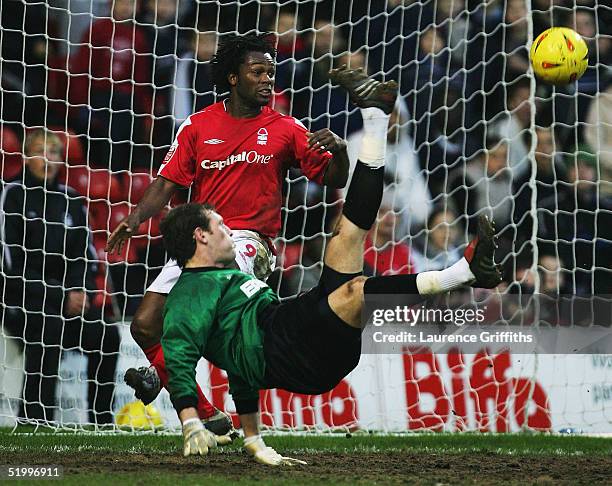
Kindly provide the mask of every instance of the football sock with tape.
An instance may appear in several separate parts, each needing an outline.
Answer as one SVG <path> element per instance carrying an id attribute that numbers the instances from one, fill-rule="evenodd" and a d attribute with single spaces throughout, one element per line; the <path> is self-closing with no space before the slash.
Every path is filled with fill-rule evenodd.
<path id="1" fill-rule="evenodd" d="M 358 158 L 364 164 L 374 168 L 380 167 L 384 165 L 386 152 L 388 126 L 390 115 L 386 114 L 379 108 L 372 107 L 370 108 L 362 108 L 361 111 L 363 122 L 363 133 L 364 133 Z"/>
<path id="2" fill-rule="evenodd" d="M 440 271 L 431 271 L 419 273 L 416 280 L 416 284 L 421 295 L 431 295 L 449 291 L 471 283 L 475 278 L 469 267 L 469 264 L 463 256 L 461 259 L 451 266 Z"/>
<path id="3" fill-rule="evenodd" d="M 384 166 L 374 168 L 365 164 L 358 160 L 351 180 L 343 210 L 343 214 L 353 223 L 360 228 L 368 231 L 376 220 L 377 214 L 382 200 L 384 177 Z"/>

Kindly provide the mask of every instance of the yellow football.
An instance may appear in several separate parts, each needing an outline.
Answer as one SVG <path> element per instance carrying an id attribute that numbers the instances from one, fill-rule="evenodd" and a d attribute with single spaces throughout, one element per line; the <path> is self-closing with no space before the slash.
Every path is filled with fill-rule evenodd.
<path id="1" fill-rule="evenodd" d="M 121 426 L 132 427 L 138 429 L 153 429 L 163 426 L 163 419 L 159 411 L 151 404 L 145 406 L 140 400 L 126 404 L 116 415 L 116 425 Z"/>
<path id="2" fill-rule="evenodd" d="M 541 33 L 534 41 L 531 47 L 530 56 L 532 67 L 537 77 L 545 82 L 557 85 L 567 84 L 580 78 L 584 73 L 588 64 L 588 46 L 582 37 L 572 29 L 563 27 L 553 27 Z"/>

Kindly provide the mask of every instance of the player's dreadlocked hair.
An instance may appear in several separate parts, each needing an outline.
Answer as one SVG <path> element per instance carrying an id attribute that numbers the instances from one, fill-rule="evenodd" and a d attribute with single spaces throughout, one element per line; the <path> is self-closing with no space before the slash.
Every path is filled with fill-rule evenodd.
<path id="1" fill-rule="evenodd" d="M 160 229 L 163 236 L 163 242 L 169 257 L 176 260 L 179 266 L 183 267 L 190 258 L 194 255 L 196 248 L 196 244 L 193 234 L 194 230 L 199 227 L 205 230 L 209 230 L 210 226 L 210 222 L 208 211 L 203 210 L 213 210 L 213 207 L 207 204 L 193 203 L 189 203 L 177 207 L 171 210 L 163 220 L 160 225 Z"/>
<path id="2" fill-rule="evenodd" d="M 270 39 L 271 35 L 268 33 L 260 34 L 247 34 L 243 35 L 229 34 L 223 37 L 220 42 L 216 53 L 211 60 L 212 72 L 212 77 L 218 94 L 224 93 L 230 90 L 230 85 L 227 79 L 228 75 L 238 73 L 240 64 L 244 63 L 247 53 L 252 52 L 256 52 L 269 53 L 274 59 L 276 56 L 276 50 Z"/>

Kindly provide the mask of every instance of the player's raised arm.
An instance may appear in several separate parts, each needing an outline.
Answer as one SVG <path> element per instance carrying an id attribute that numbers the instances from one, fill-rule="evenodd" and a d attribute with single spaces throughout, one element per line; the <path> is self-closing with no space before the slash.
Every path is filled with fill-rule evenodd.
<path id="1" fill-rule="evenodd" d="M 300 168 L 304 175 L 309 179 L 320 184 L 324 184 L 336 188 L 341 188 L 345 186 L 348 179 L 350 163 L 347 151 L 347 142 L 327 128 L 322 129 L 312 133 L 298 120 L 294 118 L 295 123 L 292 127 L 293 133 L 293 155 L 294 159 L 292 166 Z"/>
<path id="2" fill-rule="evenodd" d="M 327 151 L 331 153 L 332 157 L 329 162 L 323 178 L 323 184 L 336 188 L 343 188 L 346 184 L 348 179 L 350 163 L 347 150 L 347 142 L 327 128 L 308 134 L 308 144 L 309 148 L 323 152 Z"/>
<path id="3" fill-rule="evenodd" d="M 159 212 L 166 206 L 177 189 L 181 186 L 159 175 L 148 187 L 142 199 L 138 204 L 132 213 L 128 216 L 117 226 L 109 237 L 106 248 L 107 252 L 111 253 L 116 249 L 117 253 L 120 253 L 124 244 L 134 233 L 140 224 Z"/>

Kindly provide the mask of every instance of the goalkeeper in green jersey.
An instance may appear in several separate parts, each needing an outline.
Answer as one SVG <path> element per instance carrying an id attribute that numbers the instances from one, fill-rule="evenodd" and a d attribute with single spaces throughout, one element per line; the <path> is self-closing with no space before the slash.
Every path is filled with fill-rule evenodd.
<path id="1" fill-rule="evenodd" d="M 362 276 L 364 240 L 376 217 L 382 197 L 387 124 L 397 96 L 397 84 L 392 81 L 383 83 L 370 79 L 360 70 L 342 68 L 330 72 L 331 80 L 348 90 L 351 100 L 361 108 L 365 133 L 359 159 L 350 184 L 341 218 L 326 249 L 322 274 L 317 287 L 281 304 L 275 293 L 263 282 L 234 268 L 235 251 L 230 229 L 225 226 L 222 218 L 210 206 L 194 203 L 174 208 L 162 222 L 161 228 L 167 253 L 184 269 L 165 304 L 162 344 L 169 376 L 170 397 L 183 426 L 184 455 L 207 454 L 209 448 L 217 445 L 213 434 L 205 429 L 198 417 L 195 369 L 201 356 L 227 372 L 230 389 L 245 437 L 244 448 L 260 463 L 271 465 L 305 464 L 301 461 L 282 456 L 266 445 L 259 434 L 259 389 L 279 388 L 302 394 L 319 394 L 329 391 L 358 364 L 361 352 L 361 314 L 365 295 L 400 293 L 424 297 L 468 284 L 490 288 L 500 283 L 501 275 L 493 260 L 495 246 L 493 225 L 484 217 L 479 221 L 478 236 L 468 246 L 462 259 L 447 269 L 416 274 L 366 278 Z"/>

